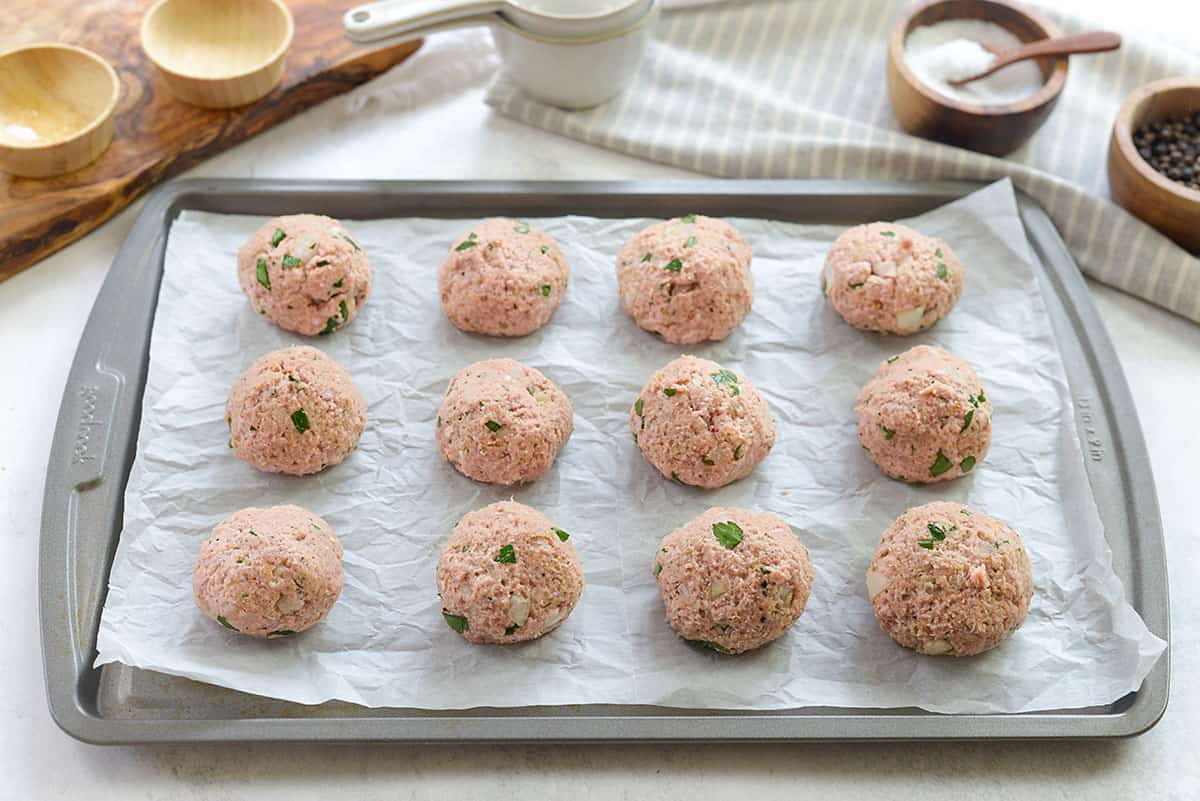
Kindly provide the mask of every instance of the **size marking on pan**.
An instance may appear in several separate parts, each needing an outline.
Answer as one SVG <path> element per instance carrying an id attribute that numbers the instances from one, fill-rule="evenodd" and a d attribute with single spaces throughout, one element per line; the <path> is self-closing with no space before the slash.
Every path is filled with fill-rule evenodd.
<path id="1" fill-rule="evenodd" d="M 1100 437 L 1096 427 L 1096 416 L 1091 399 L 1085 396 L 1076 398 L 1076 404 L 1080 420 L 1083 426 L 1085 450 L 1089 459 L 1095 462 L 1103 461 L 1106 451 L 1104 442 Z"/>

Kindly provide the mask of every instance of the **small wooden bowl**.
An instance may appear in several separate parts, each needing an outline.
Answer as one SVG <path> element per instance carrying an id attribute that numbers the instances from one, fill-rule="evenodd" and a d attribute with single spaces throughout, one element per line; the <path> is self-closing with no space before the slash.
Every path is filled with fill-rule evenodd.
<path id="1" fill-rule="evenodd" d="M 897 22 L 890 36 L 887 63 L 888 90 L 893 108 L 902 127 L 911 134 L 992 155 L 1003 156 L 1020 147 L 1042 124 L 1057 102 L 1067 78 L 1068 64 L 1066 57 L 1037 59 L 1045 82 L 1038 92 L 1016 103 L 1000 105 L 984 105 L 956 100 L 942 95 L 921 81 L 908 67 L 904 57 L 905 42 L 912 29 L 952 19 L 977 19 L 995 23 L 1009 30 L 1024 43 L 1060 35 L 1059 31 L 1049 20 L 1037 13 L 999 0 L 931 0 L 918 6 Z"/>
<path id="2" fill-rule="evenodd" d="M 99 157 L 111 143 L 115 129 L 114 113 L 120 96 L 120 82 L 113 68 L 96 54 L 82 48 L 59 44 L 41 44 L 18 48 L 0 54 L 0 169 L 22 177 L 48 177 L 79 169 Z"/>
<path id="3" fill-rule="evenodd" d="M 271 92 L 282 78 L 286 53 L 295 32 L 292 15 L 282 0 L 160 0 L 143 17 L 140 34 L 142 45 L 148 57 L 158 68 L 171 93 L 184 102 L 208 108 L 230 108 L 254 102 Z"/>
<path id="4" fill-rule="evenodd" d="M 1151 83 L 1133 92 L 1126 100 L 1117 114 L 1109 144 L 1107 168 L 1111 196 L 1118 204 L 1165 234 L 1189 251 L 1200 252 L 1200 192 L 1189 188 L 1158 173 L 1138 152 L 1133 141 L 1133 132 L 1141 125 L 1200 111 L 1200 79 L 1171 78 Z"/>

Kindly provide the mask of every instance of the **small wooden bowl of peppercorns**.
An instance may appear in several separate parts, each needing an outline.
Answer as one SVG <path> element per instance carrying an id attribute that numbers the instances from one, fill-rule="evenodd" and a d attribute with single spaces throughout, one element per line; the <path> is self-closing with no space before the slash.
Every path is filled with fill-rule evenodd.
<path id="1" fill-rule="evenodd" d="M 1117 116 L 1110 141 L 1108 160 L 1108 175 L 1111 195 L 1116 202 L 1138 217 L 1161 231 L 1189 251 L 1200 252 L 1200 80 L 1173 78 L 1152 83 L 1134 92 L 1124 103 Z"/>

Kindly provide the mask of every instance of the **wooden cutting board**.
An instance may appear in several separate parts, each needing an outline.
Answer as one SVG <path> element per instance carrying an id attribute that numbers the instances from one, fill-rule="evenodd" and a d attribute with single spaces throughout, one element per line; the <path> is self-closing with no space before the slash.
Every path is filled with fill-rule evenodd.
<path id="1" fill-rule="evenodd" d="M 209 110 L 183 104 L 172 97 L 141 49 L 138 32 L 142 15 L 153 3 L 145 0 L 0 0 L 0 51 L 36 42 L 57 41 L 83 46 L 106 58 L 118 72 L 122 85 L 114 142 L 99 160 L 74 173 L 47 179 L 19 178 L 0 172 L 0 281 L 5 280 L 96 228 L 139 197 L 146 189 L 329 98 L 345 92 L 401 62 L 419 47 L 419 42 L 379 47 L 354 46 L 341 34 L 342 13 L 363 0 L 286 0 L 295 18 L 295 33 L 281 85 L 259 102 L 234 110 Z"/>

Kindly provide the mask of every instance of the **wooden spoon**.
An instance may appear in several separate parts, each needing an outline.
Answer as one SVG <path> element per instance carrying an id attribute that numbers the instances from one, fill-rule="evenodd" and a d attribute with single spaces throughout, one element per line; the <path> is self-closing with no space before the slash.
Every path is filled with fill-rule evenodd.
<path id="1" fill-rule="evenodd" d="M 988 76 L 1011 64 L 1032 58 L 1069 55 L 1073 54 L 1108 51 L 1120 48 L 1121 38 L 1119 34 L 1111 32 L 1097 31 L 1039 40 L 1016 48 L 1002 49 L 987 45 L 981 45 L 997 57 L 987 70 L 963 79 L 948 81 L 952 86 L 961 86 Z"/>

